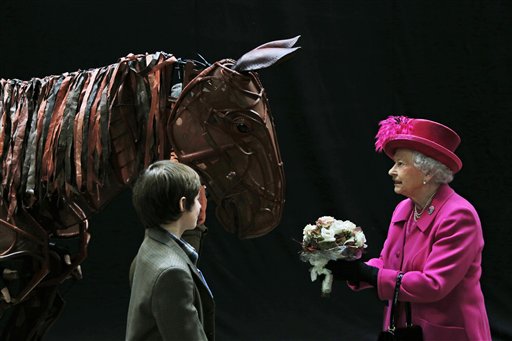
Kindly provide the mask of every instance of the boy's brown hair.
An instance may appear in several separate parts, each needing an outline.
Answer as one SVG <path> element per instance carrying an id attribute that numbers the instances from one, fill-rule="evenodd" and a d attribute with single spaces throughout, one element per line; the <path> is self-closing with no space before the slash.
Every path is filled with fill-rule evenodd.
<path id="1" fill-rule="evenodd" d="M 159 226 L 162 224 L 178 220 L 182 213 L 180 210 L 179 202 L 182 197 L 185 197 L 185 209 L 190 210 L 192 205 L 201 185 L 199 176 L 193 169 L 186 165 L 168 160 L 162 160 L 154 163 L 144 170 L 136 182 L 133 188 L 133 192 L 132 201 L 139 218 L 147 229 Z"/>

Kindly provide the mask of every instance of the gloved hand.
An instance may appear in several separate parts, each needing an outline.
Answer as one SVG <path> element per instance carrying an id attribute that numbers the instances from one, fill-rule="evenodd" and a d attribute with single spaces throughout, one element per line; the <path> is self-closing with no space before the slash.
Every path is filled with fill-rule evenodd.
<path id="1" fill-rule="evenodd" d="M 376 287 L 377 285 L 378 268 L 368 265 L 359 259 L 354 261 L 339 260 L 333 261 L 329 261 L 325 267 L 331 271 L 333 275 L 334 280 L 343 280 L 353 282 L 357 284 L 362 281 L 366 282 Z"/>

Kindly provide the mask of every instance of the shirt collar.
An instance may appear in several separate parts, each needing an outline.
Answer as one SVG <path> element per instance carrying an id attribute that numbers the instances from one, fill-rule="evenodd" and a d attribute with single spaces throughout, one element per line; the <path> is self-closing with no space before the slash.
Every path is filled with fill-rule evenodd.
<path id="1" fill-rule="evenodd" d="M 183 239 L 179 238 L 172 233 L 168 231 L 167 231 L 173 240 L 175 240 L 177 244 L 181 247 L 193 263 L 193 264 L 197 264 L 198 256 L 198 254 L 194 247 L 187 242 Z"/>

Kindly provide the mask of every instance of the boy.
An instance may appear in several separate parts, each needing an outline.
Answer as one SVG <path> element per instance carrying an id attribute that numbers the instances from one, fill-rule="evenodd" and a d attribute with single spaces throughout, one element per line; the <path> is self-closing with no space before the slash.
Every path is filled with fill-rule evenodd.
<path id="1" fill-rule="evenodd" d="M 176 340 L 183 341 L 214 340 L 214 300 L 202 275 L 196 267 L 197 253 L 192 246 L 182 239 L 183 233 L 196 227 L 201 207 L 199 200 L 199 191 L 201 186 L 198 174 L 188 166 L 168 160 L 152 163 L 139 178 L 133 189 L 133 203 L 139 217 L 146 229 L 145 238 L 134 261 L 134 271 L 131 280 L 131 294 L 128 312 L 126 340 Z"/>

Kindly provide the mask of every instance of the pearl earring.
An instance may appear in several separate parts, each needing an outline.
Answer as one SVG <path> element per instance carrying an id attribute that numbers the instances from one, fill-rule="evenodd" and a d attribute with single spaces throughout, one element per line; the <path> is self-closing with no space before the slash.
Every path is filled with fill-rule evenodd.
<path id="1" fill-rule="evenodd" d="M 423 185 L 426 185 L 427 182 L 424 178 L 423 183 Z"/>

